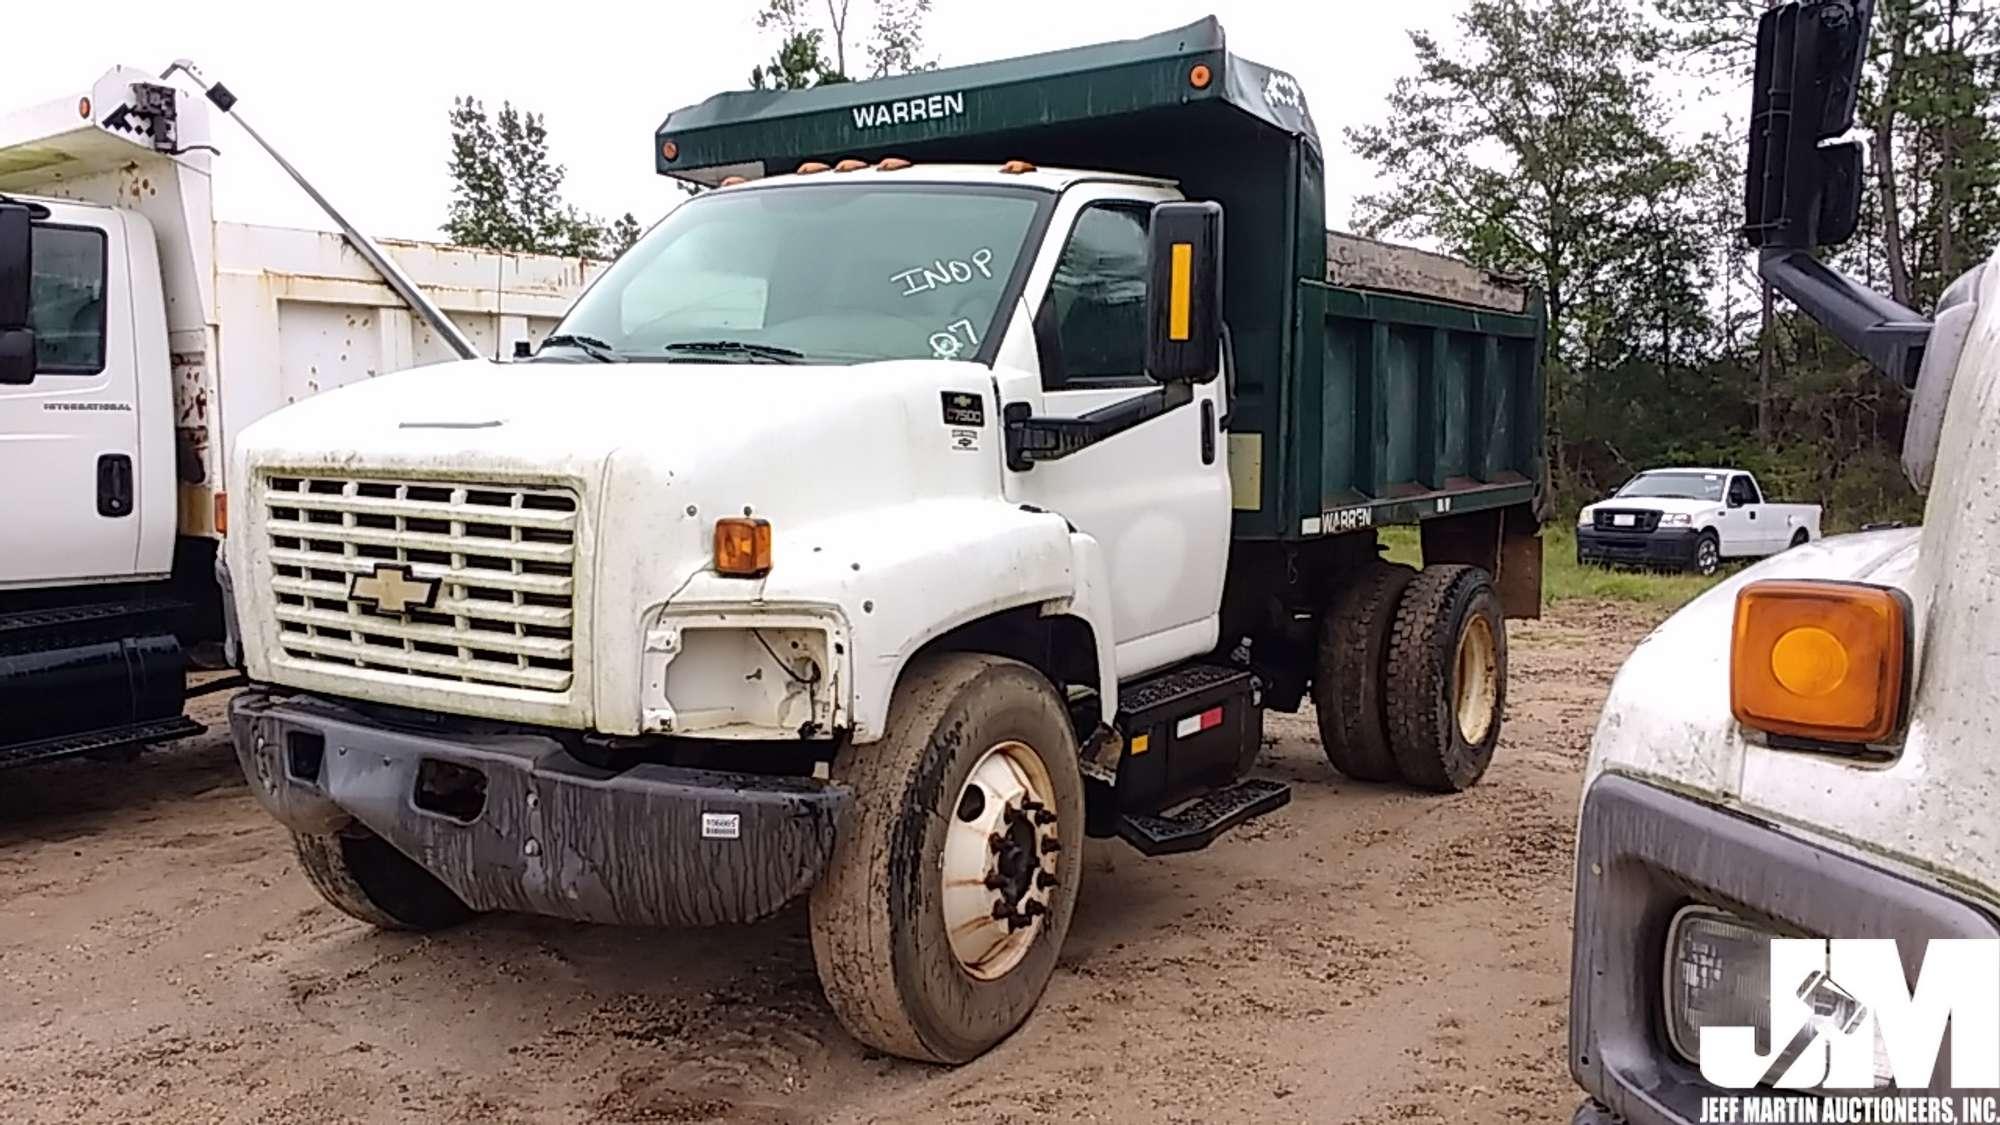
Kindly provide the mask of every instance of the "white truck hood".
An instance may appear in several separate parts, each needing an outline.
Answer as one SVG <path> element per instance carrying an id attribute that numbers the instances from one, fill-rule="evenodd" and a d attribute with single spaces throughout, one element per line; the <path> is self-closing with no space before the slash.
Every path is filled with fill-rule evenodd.
<path id="1" fill-rule="evenodd" d="M 1599 508 L 1635 511 L 1653 511 L 1697 515 L 1723 510 L 1721 501 L 1695 500 L 1665 497 L 1614 497 L 1583 507 L 1581 515 L 1586 520 Z"/>

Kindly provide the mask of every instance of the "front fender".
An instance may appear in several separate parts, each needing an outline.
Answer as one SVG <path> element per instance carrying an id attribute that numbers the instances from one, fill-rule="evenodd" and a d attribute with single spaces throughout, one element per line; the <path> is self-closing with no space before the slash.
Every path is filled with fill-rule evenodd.
<path id="1" fill-rule="evenodd" d="M 843 514 L 798 527 L 775 527 L 772 572 L 761 580 L 734 579 L 704 571 L 691 577 L 670 599 L 648 609 L 645 616 L 699 606 L 707 613 L 732 605 L 754 614 L 760 606 L 828 607 L 847 624 L 849 695 L 842 708 L 857 743 L 882 737 L 894 686 L 909 658 L 927 642 L 960 625 L 1013 607 L 1042 606 L 1045 612 L 1080 616 L 1093 627 L 1107 713 L 1115 704 L 1111 625 L 1102 556 L 1094 540 L 1072 532 L 1062 516 L 986 499 L 942 499 Z"/>

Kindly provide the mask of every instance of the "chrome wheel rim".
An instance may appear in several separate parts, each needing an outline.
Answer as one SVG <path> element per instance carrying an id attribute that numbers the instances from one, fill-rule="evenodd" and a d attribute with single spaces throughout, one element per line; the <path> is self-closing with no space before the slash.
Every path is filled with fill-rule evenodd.
<path id="1" fill-rule="evenodd" d="M 1033 945 L 1050 913 L 1060 846 L 1059 824 L 1049 773 L 1039 754 L 1024 742 L 1009 739 L 990 747 L 973 767 L 952 808 L 940 865 L 942 900 L 949 944 L 960 966 L 975 979 L 995 980 L 1015 969 Z"/>
<path id="2" fill-rule="evenodd" d="M 1467 743 L 1477 745 L 1485 739 L 1493 726 L 1498 695 L 1498 670 L 1497 647 L 1491 623 L 1483 614 L 1473 614 L 1467 621 L 1459 636 L 1455 656 L 1455 719 L 1461 735 Z"/>
<path id="3" fill-rule="evenodd" d="M 1719 560 L 1718 548 L 1712 541 L 1704 540 L 1698 544 L 1697 553 L 1697 569 L 1703 574 L 1712 574 L 1717 567 Z"/>

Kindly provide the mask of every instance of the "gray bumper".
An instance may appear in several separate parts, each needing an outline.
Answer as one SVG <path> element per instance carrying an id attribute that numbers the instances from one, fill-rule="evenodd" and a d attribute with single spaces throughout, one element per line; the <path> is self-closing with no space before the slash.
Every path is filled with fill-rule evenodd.
<path id="1" fill-rule="evenodd" d="M 1700 1120 L 1701 1097 L 1744 1093 L 1712 1087 L 1666 1044 L 1661 1010 L 1664 948 L 1671 918 L 1681 906 L 1696 902 L 1717 906 L 1780 932 L 1827 937 L 1897 939 L 1910 981 L 1915 981 L 1927 938 L 2000 937 L 2000 930 L 1985 913 L 1957 898 L 1766 825 L 1622 776 L 1605 775 L 1585 794 L 1578 835 L 1569 1055 L 1572 1077 L 1595 1101 L 1579 1109 L 1575 1122 L 1626 1121 L 1636 1125 L 1687 1125 Z M 1948 1081 L 1949 1063 L 1939 1063 L 1938 1090 Z"/>
<path id="2" fill-rule="evenodd" d="M 251 789 L 269 812 L 293 831 L 324 834 L 356 821 L 427 869 L 475 909 L 536 913 L 593 922 L 682 926 L 744 922 L 767 916 L 812 886 L 828 859 L 849 792 L 841 786 L 809 780 L 641 764 L 619 772 L 595 768 L 572 757 L 558 740 L 530 729 L 464 726 L 435 730 L 390 725 L 329 700 L 250 690 L 232 700 L 229 716 L 237 752 Z"/>

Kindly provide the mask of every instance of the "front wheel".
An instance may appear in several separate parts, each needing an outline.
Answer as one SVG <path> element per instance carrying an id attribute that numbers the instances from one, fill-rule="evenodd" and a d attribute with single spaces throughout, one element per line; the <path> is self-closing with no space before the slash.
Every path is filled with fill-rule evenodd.
<path id="1" fill-rule="evenodd" d="M 1031 667 L 998 657 L 957 653 L 928 658 L 910 668 L 897 686 L 884 739 L 841 750 L 832 776 L 853 790 L 854 805 L 811 901 L 812 944 L 821 984 L 834 1011 L 855 1038 L 886 1052 L 927 1062 L 960 1063 L 975 1058 L 1014 1031 L 1035 1007 L 1051 976 L 1073 911 L 1082 867 L 1084 796 L 1073 729 L 1057 689 Z"/>
<path id="2" fill-rule="evenodd" d="M 328 903 L 357 919 L 382 929 L 428 931 L 447 927 L 470 919 L 475 912 L 441 881 L 378 837 L 353 827 L 328 835 L 292 834 L 298 860 L 309 881 Z"/>
<path id="3" fill-rule="evenodd" d="M 1720 567 L 1721 558 L 1718 539 L 1713 531 L 1704 531 L 1697 540 L 1691 568 L 1698 574 L 1705 577 L 1714 575 Z"/>

